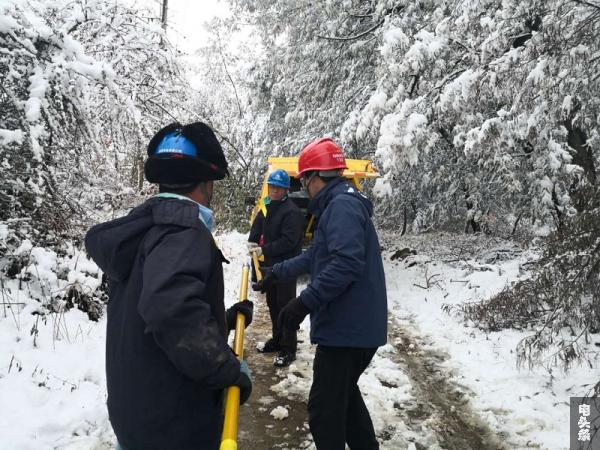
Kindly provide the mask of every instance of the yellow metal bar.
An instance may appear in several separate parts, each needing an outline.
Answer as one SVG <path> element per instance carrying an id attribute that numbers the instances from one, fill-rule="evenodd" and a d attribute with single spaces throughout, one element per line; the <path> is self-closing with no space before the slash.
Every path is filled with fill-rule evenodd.
<path id="1" fill-rule="evenodd" d="M 314 224 L 315 220 L 315 216 L 314 215 L 310 215 L 309 221 L 306 227 L 305 231 L 305 235 L 309 237 L 310 238 L 312 238 L 313 232 L 312 233 L 312 228 Z"/>
<path id="2" fill-rule="evenodd" d="M 352 178 L 357 175 L 360 178 L 376 178 L 380 176 L 378 171 L 370 160 L 366 160 L 346 159 L 347 168 L 342 175 L 347 178 Z M 298 170 L 298 156 L 292 157 L 268 157 L 268 172 L 270 173 L 277 169 L 284 169 L 289 175 L 293 177 L 297 176 Z"/>
<path id="3" fill-rule="evenodd" d="M 237 443 L 238 425 L 240 402 L 240 389 L 236 386 L 231 386 L 226 390 L 225 415 L 220 450 L 237 450 Z M 239 360 L 243 359 L 244 342 L 245 320 L 243 314 L 238 313 L 236 319 L 236 324 L 234 342 L 234 350 Z M 247 300 L 248 291 L 249 267 L 246 263 L 243 268 L 240 288 L 239 301 Z"/>
<path id="4" fill-rule="evenodd" d="M 252 252 L 252 258 L 256 275 L 258 281 L 262 280 L 262 272 L 261 272 L 258 258 L 256 252 Z"/>
<path id="5" fill-rule="evenodd" d="M 243 314 L 238 313 L 236 319 L 236 325 L 234 341 L 234 352 L 241 361 L 243 358 L 244 342 L 245 320 Z M 247 300 L 248 296 L 249 265 L 245 264 L 242 271 L 242 277 L 240 287 L 239 301 Z"/>
<path id="6" fill-rule="evenodd" d="M 296 177 L 298 173 L 298 156 L 292 157 L 269 157 L 267 161 L 268 164 L 259 197 L 251 214 L 250 219 L 250 223 L 252 223 L 257 214 L 262 211 L 266 218 L 266 207 L 264 203 L 264 198 L 268 196 L 268 184 L 267 182 L 269 174 L 278 169 L 282 169 L 286 171 L 290 177 Z M 347 169 L 343 171 L 343 176 L 354 183 L 358 189 L 362 190 L 361 182 L 365 179 L 374 179 L 380 176 L 379 172 L 370 160 L 346 159 Z M 308 238 L 312 235 L 307 234 Z"/>
<path id="7" fill-rule="evenodd" d="M 237 450 L 237 443 L 235 440 L 231 439 L 226 439 L 228 440 L 223 440 L 221 443 L 220 450 Z"/>

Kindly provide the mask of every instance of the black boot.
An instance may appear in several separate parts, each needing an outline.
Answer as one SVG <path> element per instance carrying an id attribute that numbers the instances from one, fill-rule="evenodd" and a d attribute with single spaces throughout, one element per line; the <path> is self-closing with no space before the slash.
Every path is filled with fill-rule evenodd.
<path id="1" fill-rule="evenodd" d="M 280 351 L 280 347 L 279 343 L 278 343 L 272 339 L 269 339 L 264 345 L 262 348 L 258 346 L 256 348 L 259 353 L 272 353 Z"/>
<path id="2" fill-rule="evenodd" d="M 273 366 L 280 367 L 286 367 L 290 365 L 296 358 L 296 353 L 290 350 L 282 350 L 274 359 Z"/>

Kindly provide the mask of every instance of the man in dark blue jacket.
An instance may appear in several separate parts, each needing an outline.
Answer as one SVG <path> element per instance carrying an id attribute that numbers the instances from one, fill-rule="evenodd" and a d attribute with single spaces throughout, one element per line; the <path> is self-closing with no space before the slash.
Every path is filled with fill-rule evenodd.
<path id="1" fill-rule="evenodd" d="M 313 369 L 313 380 L 308 403 L 309 425 L 318 450 L 343 450 L 346 442 L 351 449 L 374 450 L 379 448 L 370 416 L 357 385 L 359 378 L 372 359 L 377 348 L 387 343 L 387 303 L 385 279 L 378 238 L 371 218 L 373 205 L 358 189 L 340 176 L 346 166 L 342 150 L 330 139 L 320 139 L 308 145 L 302 152 L 299 159 L 299 175 L 310 197 L 309 212 L 316 216 L 317 223 L 310 248 L 299 256 L 275 265 L 267 272 L 262 284 L 268 285 L 278 278 L 292 278 L 304 273 L 311 273 L 311 283 L 281 311 L 279 318 L 281 325 L 293 329 L 298 329 L 305 316 L 310 313 L 311 323 L 311 341 L 317 345 Z"/>
<path id="2" fill-rule="evenodd" d="M 215 135 L 207 125 L 198 122 L 188 125 L 172 124 L 159 131 L 149 144 L 145 172 L 147 180 L 159 184 L 160 193 L 131 211 L 127 216 L 95 226 L 87 233 L 85 241 L 88 253 L 108 277 L 110 290 L 107 318 L 106 368 L 109 417 L 121 448 L 125 450 L 218 450 L 222 425 L 223 389 L 233 384 L 240 387 L 242 403 L 247 400 L 251 390 L 250 374 L 244 362 L 240 362 L 227 344 L 227 331 L 234 327 L 237 311 L 243 313 L 248 325 L 252 318 L 252 304 L 246 300 L 225 311 L 222 262 L 226 261 L 212 238 L 212 212 L 209 208 L 214 180 L 222 179 L 227 174 L 227 163 Z"/>

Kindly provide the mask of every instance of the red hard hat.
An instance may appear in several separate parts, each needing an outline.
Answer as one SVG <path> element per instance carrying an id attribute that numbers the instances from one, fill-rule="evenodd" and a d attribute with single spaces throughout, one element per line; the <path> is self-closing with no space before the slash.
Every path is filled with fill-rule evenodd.
<path id="1" fill-rule="evenodd" d="M 310 143 L 304 148 L 300 154 L 298 162 L 298 178 L 308 171 L 324 171 L 347 168 L 344 155 L 341 148 L 330 138 L 320 138 Z"/>

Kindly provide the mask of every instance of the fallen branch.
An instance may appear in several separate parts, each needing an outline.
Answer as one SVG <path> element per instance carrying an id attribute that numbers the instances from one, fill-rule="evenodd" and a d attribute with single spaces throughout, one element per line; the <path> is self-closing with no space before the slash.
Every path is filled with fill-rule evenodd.
<path id="1" fill-rule="evenodd" d="M 434 278 L 440 276 L 440 274 L 434 274 L 430 276 L 427 275 L 428 270 L 426 267 L 425 272 L 425 277 L 426 285 L 425 287 L 415 283 L 413 283 L 413 285 L 422 289 L 428 290 L 431 287 L 435 285 L 439 286 L 439 281 L 432 281 Z"/>

